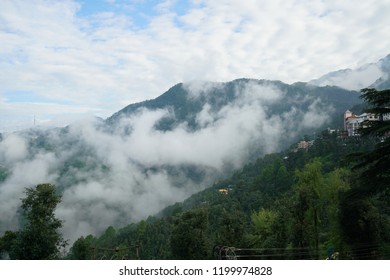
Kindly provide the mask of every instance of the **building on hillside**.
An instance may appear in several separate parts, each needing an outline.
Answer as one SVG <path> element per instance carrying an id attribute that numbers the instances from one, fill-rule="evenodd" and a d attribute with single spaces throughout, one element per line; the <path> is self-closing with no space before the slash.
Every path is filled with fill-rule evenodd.
<path id="1" fill-rule="evenodd" d="M 351 112 L 351 111 L 347 110 L 344 114 L 344 130 L 348 132 L 348 136 L 359 136 L 359 134 L 358 130 L 361 126 L 364 121 L 375 121 L 380 119 L 374 114 L 368 113 L 364 113 L 360 115 L 356 115 Z"/>
<path id="2" fill-rule="evenodd" d="M 228 195 L 229 191 L 229 190 L 225 188 L 220 188 L 222 189 L 218 189 L 218 191 L 219 193 L 224 195 Z"/>
<path id="3" fill-rule="evenodd" d="M 359 134 L 358 130 L 360 126 L 363 121 L 361 118 L 355 117 L 349 117 L 347 121 L 347 128 L 348 136 L 359 136 Z"/>
<path id="4" fill-rule="evenodd" d="M 327 130 L 329 134 L 339 133 L 338 132 L 338 130 L 330 128 L 327 129 Z"/>
<path id="5" fill-rule="evenodd" d="M 303 149 L 307 150 L 309 147 L 309 142 L 307 141 L 301 140 L 303 141 L 298 142 L 297 147 L 298 145 L 298 149 Z"/>
<path id="6" fill-rule="evenodd" d="M 314 140 L 309 141 L 301 140 L 301 141 L 297 143 L 297 149 L 294 151 L 298 151 L 300 149 L 308 150 L 312 145 L 313 147 L 314 141 Z"/>
<path id="7" fill-rule="evenodd" d="M 351 111 L 347 110 L 344 114 L 344 130 L 347 131 L 347 122 L 348 118 L 350 118 L 355 116 L 357 115 L 354 115 Z"/>

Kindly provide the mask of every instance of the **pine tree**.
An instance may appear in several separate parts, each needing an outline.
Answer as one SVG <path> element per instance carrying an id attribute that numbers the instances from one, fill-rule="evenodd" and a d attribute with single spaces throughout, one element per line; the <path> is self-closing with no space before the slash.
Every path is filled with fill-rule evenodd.
<path id="1" fill-rule="evenodd" d="M 351 254 L 353 258 L 364 259 L 374 259 L 386 257 L 387 253 L 383 252 L 383 248 L 387 247 L 390 241 L 390 237 L 388 229 L 388 224 L 390 209 L 388 202 L 390 195 L 390 112 L 390 90 L 363 89 L 361 97 L 367 102 L 368 106 L 365 112 L 369 114 L 373 114 L 375 118 L 370 118 L 362 123 L 359 132 L 363 140 L 370 137 L 375 142 L 375 146 L 371 151 L 351 154 L 351 158 L 355 165 L 353 168 L 355 176 L 352 177 L 350 190 L 344 194 L 340 202 L 340 223 L 344 238 L 351 248 Z"/>
<path id="2" fill-rule="evenodd" d="M 375 89 L 363 89 L 361 97 L 369 104 L 369 108 L 364 112 L 376 115 L 376 119 L 367 120 L 363 122 L 359 131 L 362 137 L 373 137 L 377 143 L 375 147 L 372 151 L 364 153 L 355 153 L 352 158 L 357 162 L 354 168 L 356 170 L 361 171 L 360 178 L 365 191 L 372 193 L 378 193 L 390 188 L 390 133 L 390 89 L 386 90 L 378 91 Z"/>

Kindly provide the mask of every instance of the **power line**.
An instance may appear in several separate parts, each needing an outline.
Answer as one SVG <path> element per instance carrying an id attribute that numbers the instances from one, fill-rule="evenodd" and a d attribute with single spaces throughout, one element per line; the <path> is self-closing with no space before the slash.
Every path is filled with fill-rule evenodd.
<path id="1" fill-rule="evenodd" d="M 274 248 L 238 248 L 218 245 L 214 247 L 214 256 L 218 259 L 237 259 L 260 258 L 294 258 L 298 257 L 305 258 L 318 258 L 319 255 L 324 255 L 330 257 L 327 249 L 316 249 L 308 247 L 280 248 L 272 247 Z M 352 256 L 358 258 L 377 258 L 381 257 L 380 250 L 380 245 L 372 243 L 368 243 L 366 244 L 356 244 L 355 247 L 342 252 L 342 255 L 347 256 Z M 341 252 L 335 252 L 334 258 L 338 258 Z"/>

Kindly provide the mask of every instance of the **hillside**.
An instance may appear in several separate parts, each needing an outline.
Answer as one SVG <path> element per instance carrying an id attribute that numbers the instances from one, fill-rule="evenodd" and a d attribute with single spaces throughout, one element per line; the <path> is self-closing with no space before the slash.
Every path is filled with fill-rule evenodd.
<path id="1" fill-rule="evenodd" d="M 309 84 L 300 82 L 291 85 L 278 81 L 239 79 L 225 83 L 195 82 L 184 84 L 177 84 L 160 96 L 155 99 L 129 105 L 113 115 L 106 120 L 109 125 L 115 125 L 121 118 L 125 118 L 135 114 L 140 109 L 156 110 L 161 109 L 167 109 L 171 110 L 173 114 L 163 119 L 157 124 L 156 129 L 163 130 L 171 130 L 184 122 L 192 129 L 198 129 L 202 127 L 196 117 L 206 105 L 210 106 L 210 110 L 214 113 L 220 111 L 224 107 L 249 96 L 245 96 L 248 90 L 254 91 L 252 98 L 261 102 L 277 100 L 281 91 L 283 96 L 283 102 L 277 103 L 269 102 L 265 105 L 269 105 L 267 115 L 281 115 L 293 108 L 300 110 L 307 111 L 314 100 L 319 99 L 324 107 L 332 106 L 337 114 L 342 114 L 345 110 L 345 108 L 349 108 L 359 102 L 359 93 L 332 86 L 317 87 Z M 273 96 L 266 96 L 267 101 L 263 99 L 262 93 L 270 89 L 274 89 Z"/>
<path id="2" fill-rule="evenodd" d="M 63 200 L 57 211 L 60 218 L 65 221 L 63 229 L 65 237 L 72 240 L 88 233 L 99 234 L 109 225 L 122 226 L 130 222 L 135 222 L 157 213 L 167 206 L 185 199 L 191 195 L 203 190 L 215 181 L 227 176 L 244 165 L 266 154 L 280 151 L 288 147 L 303 135 L 312 135 L 327 127 L 341 127 L 343 112 L 360 102 L 358 93 L 335 87 L 317 87 L 303 83 L 287 84 L 277 81 L 239 79 L 227 83 L 197 82 L 176 85 L 157 98 L 128 106 L 106 120 L 96 119 L 75 123 L 67 127 L 48 130 L 34 129 L 6 135 L 0 143 L 1 180 L 0 184 L 2 212 L 8 214 L 1 217 L 1 232 L 19 227 L 17 209 L 25 187 L 45 182 L 53 183 L 63 195 Z"/>
<path id="3" fill-rule="evenodd" d="M 347 195 L 351 187 L 349 183 L 351 177 L 350 164 L 346 159 L 347 155 L 357 150 L 364 151 L 371 150 L 375 142 L 352 138 L 340 138 L 337 134 L 324 131 L 314 139 L 309 149 L 297 149 L 295 145 L 283 152 L 266 155 L 249 164 L 225 179 L 217 181 L 205 190 L 193 195 L 181 203 L 177 203 L 164 209 L 160 214 L 118 229 L 109 226 L 103 235 L 82 237 L 73 246 L 69 258 L 79 258 L 83 247 L 112 248 L 116 247 L 123 248 L 125 255 L 130 258 L 135 257 L 133 247 L 139 246 L 139 258 L 144 259 L 276 259 L 324 259 L 331 256 L 343 259 L 357 258 L 364 259 L 390 256 L 386 248 L 374 243 L 366 243 L 362 249 L 359 244 L 351 245 L 349 239 L 351 235 L 340 223 L 343 215 L 352 215 L 341 206 L 350 200 Z M 363 232 L 373 230 L 374 224 L 369 220 L 361 220 Z M 305 187 L 305 180 L 314 180 L 317 195 Z M 387 225 L 380 223 L 375 227 L 381 227 L 380 239 L 384 241 L 389 238 L 388 233 L 382 231 Z M 313 210 L 318 211 L 318 224 L 312 220 Z M 369 215 L 373 215 L 373 208 L 362 209 Z M 109 252 L 105 252 L 105 258 L 114 257 Z M 93 257 L 84 252 L 85 259 Z M 94 257 L 103 258 L 103 252 Z M 386 213 L 381 218 L 389 219 Z M 380 217 L 372 216 L 373 220 Z"/>
<path id="4" fill-rule="evenodd" d="M 317 79 L 312 80 L 308 83 L 317 86 L 336 86 L 347 89 L 352 90 L 360 90 L 364 88 L 372 87 L 377 89 L 382 90 L 389 88 L 390 80 L 390 54 L 385 57 L 380 59 L 375 63 L 369 63 L 361 66 L 355 69 L 344 69 L 335 71 L 328 73 Z"/>

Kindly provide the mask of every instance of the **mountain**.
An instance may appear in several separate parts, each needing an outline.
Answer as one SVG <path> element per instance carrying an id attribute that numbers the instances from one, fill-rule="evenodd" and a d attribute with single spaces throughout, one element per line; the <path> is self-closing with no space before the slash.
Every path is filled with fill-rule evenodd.
<path id="1" fill-rule="evenodd" d="M 342 127 L 344 111 L 361 102 L 358 92 L 331 86 L 320 87 L 305 83 L 286 84 L 278 81 L 239 79 L 225 83 L 195 82 L 177 84 L 155 99 L 129 105 L 105 120 L 97 119 L 75 123 L 65 128 L 46 130 L 36 129 L 4 135 L 0 143 L 0 212 L 5 214 L 0 217 L 0 234 L 7 229 L 17 229 L 19 225 L 18 209 L 23 192 L 26 187 L 48 182 L 55 184 L 64 197 L 57 211 L 58 217 L 64 221 L 64 236 L 72 241 L 82 235 L 101 233 L 109 225 L 120 226 L 135 222 L 157 213 L 167 206 L 187 198 L 191 195 L 207 188 L 215 181 L 225 177 L 260 156 L 282 150 L 304 135 L 311 135 L 326 127 Z"/>
<path id="2" fill-rule="evenodd" d="M 356 69 L 345 69 L 331 72 L 317 79 L 312 80 L 308 83 L 317 86 L 336 86 L 347 89 L 352 90 L 359 90 L 363 88 L 372 87 L 379 89 L 384 89 L 390 87 L 390 54 L 375 63 L 366 64 Z"/>
<path id="3" fill-rule="evenodd" d="M 108 125 L 114 125 L 122 118 L 127 118 L 137 113 L 139 109 L 156 110 L 169 110 L 172 114 L 163 118 L 156 124 L 155 129 L 164 131 L 171 130 L 185 123 L 192 130 L 200 130 L 202 126 L 197 117 L 204 109 L 205 106 L 209 106 L 210 111 L 215 114 L 228 105 L 244 99 L 248 97 L 248 91 L 253 91 L 249 101 L 263 102 L 267 107 L 267 116 L 278 115 L 282 115 L 293 108 L 300 110 L 307 111 L 314 100 L 319 99 L 322 103 L 323 107 L 332 107 L 336 114 L 342 114 L 344 111 L 359 102 L 359 93 L 332 86 L 317 87 L 307 83 L 298 82 L 291 85 L 278 81 L 243 79 L 239 79 L 225 83 L 197 82 L 185 84 L 181 83 L 174 86 L 160 96 L 155 99 L 129 105 L 111 116 L 106 120 Z M 266 96 L 273 90 L 273 96 Z M 284 95 L 280 101 L 278 95 Z"/>
<path id="4" fill-rule="evenodd" d="M 356 213 L 337 206 L 348 188 L 348 163 L 344 158 L 351 153 L 370 149 L 375 141 L 360 141 L 353 137 L 341 138 L 335 133 L 324 131 L 311 139 L 312 145 L 307 149 L 290 148 L 278 153 L 269 154 L 245 165 L 236 172 L 214 183 L 204 190 L 197 193 L 182 202 L 175 203 L 164 209 L 158 214 L 136 223 L 132 223 L 120 228 L 109 227 L 103 234 L 80 239 L 74 245 L 75 249 L 81 248 L 78 243 L 88 244 L 89 247 L 106 248 L 126 247 L 136 242 L 143 245 L 138 255 L 142 259 L 226 259 L 223 248 L 235 251 L 234 258 L 241 259 L 325 259 L 329 252 L 329 242 L 340 255 L 340 259 L 366 256 L 367 250 L 350 250 L 342 246 L 346 238 L 334 238 L 348 236 L 339 229 L 350 226 L 350 221 L 346 223 L 338 218 L 344 213 Z M 314 223 L 318 225 L 320 249 L 316 251 L 315 242 L 302 245 L 302 238 L 313 238 L 312 232 L 301 230 L 310 228 Z M 315 201 L 306 198 L 313 185 L 318 187 L 315 182 L 321 182 L 321 195 L 314 196 Z M 319 208 L 315 211 L 321 211 L 320 219 L 313 221 L 309 208 L 310 204 Z M 305 190 L 298 183 L 302 174 L 306 174 L 305 182 L 310 181 Z M 384 250 L 382 255 L 389 257 L 389 252 Z M 69 257 L 77 259 L 77 255 L 71 253 Z M 357 219 L 357 224 L 362 225 L 362 219 Z M 102 258 L 101 254 L 93 258 Z M 328 226 L 337 224 L 338 227 Z"/>

